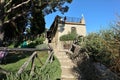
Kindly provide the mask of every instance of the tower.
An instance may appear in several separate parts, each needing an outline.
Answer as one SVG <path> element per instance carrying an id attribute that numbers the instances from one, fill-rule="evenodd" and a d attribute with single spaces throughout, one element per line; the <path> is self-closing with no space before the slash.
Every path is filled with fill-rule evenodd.
<path id="1" fill-rule="evenodd" d="M 83 13 L 82 15 L 82 19 L 81 17 L 80 23 L 85 25 L 85 21 Z"/>

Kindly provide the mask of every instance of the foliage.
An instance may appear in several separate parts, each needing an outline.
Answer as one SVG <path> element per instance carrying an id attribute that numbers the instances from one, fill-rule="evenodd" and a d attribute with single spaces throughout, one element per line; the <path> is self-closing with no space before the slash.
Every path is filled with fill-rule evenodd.
<path id="1" fill-rule="evenodd" d="M 65 35 L 63 35 L 60 37 L 60 41 L 67 41 L 74 40 L 77 36 L 76 32 L 72 32 Z"/>
<path id="2" fill-rule="evenodd" d="M 28 41 L 28 46 L 26 47 L 33 48 L 34 48 L 38 45 L 43 44 L 43 41 L 46 39 L 42 36 L 38 37 L 36 39 L 29 43 Z"/>
<path id="3" fill-rule="evenodd" d="M 84 39 L 83 45 L 82 46 L 81 44 L 82 48 L 86 49 L 90 56 L 93 60 L 94 61 L 100 62 L 104 64 L 108 67 L 115 72 L 119 73 L 120 71 L 120 64 L 119 66 L 120 62 L 119 63 L 120 59 L 120 35 L 119 37 L 120 30 L 120 25 L 118 29 L 118 26 L 114 26 L 113 28 L 106 30 L 101 30 L 100 32 L 96 33 L 91 33 L 87 36 Z M 115 30 L 116 29 L 118 30 Z"/>
<path id="4" fill-rule="evenodd" d="M 30 34 L 34 34 L 35 35 L 40 34 L 45 31 L 45 25 L 44 14 L 43 16 L 42 11 L 38 10 L 39 11 L 35 10 L 34 10 L 32 14 L 32 18 L 33 17 L 30 21 L 31 21 L 31 25 L 30 30 L 31 31 Z"/>
<path id="5" fill-rule="evenodd" d="M 4 34 L 4 39 L 8 40 L 8 38 L 10 39 L 14 38 L 19 39 L 18 36 L 22 36 L 25 31 L 26 31 L 26 27 L 27 25 L 31 25 L 30 30 L 29 35 L 33 35 L 33 33 L 35 37 L 38 34 L 42 34 L 40 33 L 44 32 L 45 28 L 45 21 L 44 19 L 45 15 L 58 11 L 62 12 L 63 13 L 68 11 L 68 5 L 67 7 L 65 3 L 70 3 L 73 1 L 71 0 L 56 0 L 58 1 L 52 0 L 16 0 L 18 1 L 14 0 L 0 0 L 0 25 L 1 29 L 0 33 L 4 33 L 3 36 Z M 28 24 L 26 23 L 31 22 Z M 9 34 L 10 33 L 12 34 Z"/>
<path id="6" fill-rule="evenodd" d="M 90 53 L 90 56 L 94 57 L 92 56 L 94 56 L 95 61 L 103 62 L 107 62 L 106 63 L 108 62 L 111 63 L 109 62 L 110 60 L 111 59 L 106 57 L 110 57 L 110 54 L 107 49 L 107 46 L 105 46 L 105 41 L 107 40 L 104 40 L 103 36 L 106 34 L 106 35 L 109 34 L 109 31 L 105 32 L 107 33 L 100 33 L 102 32 L 98 33 L 92 33 L 88 35 L 86 39 L 86 43 L 85 47 L 87 48 Z"/>
<path id="7" fill-rule="evenodd" d="M 46 44 L 39 44 L 41 45 L 37 45 L 36 48 L 39 49 L 48 49 L 48 45 Z"/>
<path id="8" fill-rule="evenodd" d="M 9 43 L 7 47 L 12 48 L 17 47 L 21 48 L 20 47 L 24 48 L 28 47 L 29 48 L 35 48 L 37 45 L 42 44 L 43 44 L 43 42 L 45 39 L 44 34 L 39 35 L 41 36 L 36 37 L 31 40 L 32 39 L 27 39 L 23 41 L 14 41 L 8 42 L 5 44 Z"/>

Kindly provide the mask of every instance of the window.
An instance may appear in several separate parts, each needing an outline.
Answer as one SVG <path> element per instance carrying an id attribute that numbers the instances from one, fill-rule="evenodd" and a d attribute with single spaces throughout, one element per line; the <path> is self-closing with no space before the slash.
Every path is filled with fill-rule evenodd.
<path id="1" fill-rule="evenodd" d="M 71 33 L 76 33 L 76 27 L 71 27 Z"/>

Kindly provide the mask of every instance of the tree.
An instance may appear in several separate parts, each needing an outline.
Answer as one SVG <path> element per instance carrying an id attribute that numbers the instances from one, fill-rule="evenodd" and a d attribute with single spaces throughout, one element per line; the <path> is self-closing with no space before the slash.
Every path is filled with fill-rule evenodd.
<path id="1" fill-rule="evenodd" d="M 60 11 L 63 13 L 68 11 L 68 6 L 63 5 L 66 3 L 70 3 L 73 1 L 71 0 L 0 0 L 0 33 L 4 35 L 4 38 L 12 38 L 22 35 L 25 30 L 25 23 L 27 23 L 28 19 L 27 21 L 27 16 L 29 12 L 31 12 L 32 18 L 30 19 L 31 23 L 31 34 L 39 34 L 43 32 L 45 28 L 45 23 L 44 16 L 53 12 L 55 12 L 59 10 Z M 3 40 L 2 37 L 1 39 Z"/>
<path id="2" fill-rule="evenodd" d="M 119 76 L 120 72 L 120 18 L 118 15 L 118 19 L 112 26 L 112 28 L 104 30 L 102 30 L 99 32 L 95 33 L 91 33 L 87 35 L 84 39 L 83 43 L 80 44 L 83 44 L 79 46 L 81 46 L 81 48 L 85 49 L 88 54 L 89 54 L 90 58 L 94 61 L 99 62 L 105 65 L 109 68 L 114 72 L 118 74 Z"/>

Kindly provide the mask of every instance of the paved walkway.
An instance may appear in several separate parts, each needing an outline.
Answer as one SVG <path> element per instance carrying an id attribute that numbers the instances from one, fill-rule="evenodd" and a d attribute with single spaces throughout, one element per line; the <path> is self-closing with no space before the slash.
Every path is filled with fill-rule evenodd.
<path id="1" fill-rule="evenodd" d="M 74 64 L 73 63 L 68 57 L 65 52 L 63 52 L 57 51 L 59 52 L 55 53 L 56 56 L 60 62 L 62 71 L 61 76 L 61 80 L 76 80 L 74 74 L 73 67 L 76 65 Z"/>
<path id="2" fill-rule="evenodd" d="M 59 50 L 55 49 L 54 52 L 55 50 L 55 55 L 58 59 L 60 62 L 62 71 L 61 76 L 61 80 L 77 80 L 75 76 L 75 74 L 73 70 L 73 68 L 75 65 L 71 60 L 70 58 L 69 60 L 68 54 L 67 56 L 65 51 L 64 53 L 64 48 L 63 50 L 60 44 L 56 45 L 58 46 Z"/>

